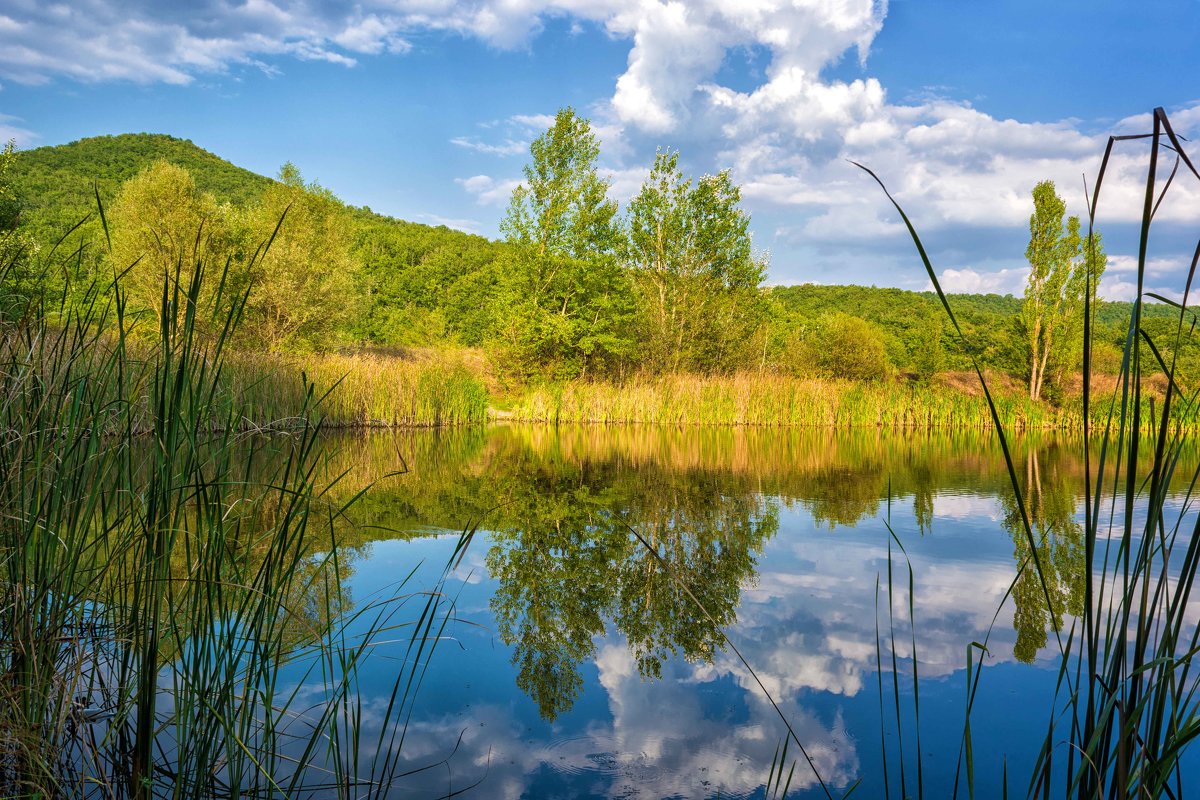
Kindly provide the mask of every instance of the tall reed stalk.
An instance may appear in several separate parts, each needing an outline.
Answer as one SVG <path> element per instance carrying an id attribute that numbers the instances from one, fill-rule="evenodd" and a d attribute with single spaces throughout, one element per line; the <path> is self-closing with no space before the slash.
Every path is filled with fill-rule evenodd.
<path id="1" fill-rule="evenodd" d="M 1171 353 L 1192 332 L 1194 316 L 1188 306 L 1200 255 L 1198 243 L 1178 302 L 1145 292 L 1148 247 L 1153 218 L 1178 176 L 1200 181 L 1200 175 L 1161 108 L 1153 110 L 1151 134 L 1110 138 L 1088 205 L 1088 234 L 1093 232 L 1103 183 L 1115 146 L 1132 141 L 1148 141 L 1149 149 L 1138 256 L 1137 295 L 1125 342 L 1117 394 L 1110 398 L 1095 399 L 1090 390 L 1095 285 L 1087 286 L 1084 320 L 1083 416 L 1078 420 L 1084 461 L 1085 601 L 1082 617 L 1055 633 L 1059 660 L 1054 704 L 1026 791 L 1029 797 L 1147 798 L 1192 796 L 1198 776 L 1183 774 L 1181 756 L 1200 732 L 1195 659 L 1200 649 L 1200 624 L 1193 595 L 1200 558 L 1200 520 L 1188 520 L 1200 470 L 1177 474 L 1185 436 L 1197 411 L 1196 394 L 1183 392 L 1177 381 L 1175 360 L 1162 358 L 1163 343 L 1153 341 L 1140 324 L 1146 297 L 1172 303 L 1180 310 Z M 977 372 L 1006 462 L 1030 556 L 1020 569 L 1034 572 L 1050 604 L 1050 568 L 1041 557 L 999 407 L 977 365 Z M 969 654 L 969 696 L 961 759 L 968 795 L 975 795 L 970 713 L 981 673 Z M 899 204 L 888 194 L 908 229 L 929 276 L 958 335 L 963 336 L 918 233 Z M 1167 388 L 1156 418 L 1146 419 L 1147 386 L 1155 370 L 1167 375 Z M 1165 156 L 1175 162 L 1166 177 L 1160 159 Z M 1171 491 L 1184 493 L 1177 509 Z M 986 642 L 971 646 L 986 652 Z"/>
<path id="2" fill-rule="evenodd" d="M 336 536 L 346 504 L 324 502 L 318 415 L 310 385 L 299 399 L 290 436 L 263 441 L 238 438 L 243 410 L 223 395 L 227 340 L 238 323 L 245 296 L 228 296 L 223 273 L 210 273 L 198 247 L 195 268 L 164 276 L 155 345 L 134 359 L 122 290 L 94 291 L 50 325 L 42 308 L 0 323 L 0 795 L 7 797 L 201 798 L 214 797 L 382 796 L 393 781 L 406 715 L 446 608 L 438 592 L 394 597 L 350 608 L 343 584 L 346 569 Z M 378 733 L 366 730 L 357 684 L 361 662 L 406 603 L 417 605 L 408 651 Z M 259 459 L 252 452 L 266 445 L 283 450 L 283 458 Z M 216 293 L 201 291 L 211 279 Z"/>

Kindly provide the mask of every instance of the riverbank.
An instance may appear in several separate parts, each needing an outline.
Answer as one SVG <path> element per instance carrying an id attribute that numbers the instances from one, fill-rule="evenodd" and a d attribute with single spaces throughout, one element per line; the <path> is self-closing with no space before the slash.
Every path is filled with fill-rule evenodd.
<path id="1" fill-rule="evenodd" d="M 410 428 L 478 425 L 493 421 L 545 424 L 641 424 L 683 426 L 724 426 L 989 430 L 994 424 L 987 402 L 974 373 L 944 373 L 927 382 L 905 380 L 859 381 L 800 377 L 761 372 L 719 376 L 676 374 L 635 377 L 623 382 L 576 381 L 506 387 L 481 351 L 431 348 L 388 353 L 371 352 L 288 355 L 237 353 L 226 355 L 209 409 L 212 418 L 198 423 L 209 430 L 270 431 L 292 429 L 318 418 L 324 428 Z M 986 374 L 1000 422 L 1006 430 L 1082 430 L 1081 400 L 1077 391 L 1060 405 L 1030 401 L 1022 384 L 1001 373 Z M 131 401 L 138 408 L 136 431 L 150 429 L 153 364 L 149 353 L 128 358 L 121 402 Z M 1113 376 L 1099 376 L 1093 383 L 1093 425 L 1102 425 L 1117 387 Z M 1152 385 L 1144 395 L 1142 421 L 1152 424 L 1161 405 L 1161 389 Z M 1192 409 L 1177 409 L 1176 423 L 1184 430 L 1200 429 L 1200 415 Z M 100 361 L 116 346 L 98 337 L 91 357 Z"/>
<path id="2" fill-rule="evenodd" d="M 478 424 L 489 420 L 552 424 L 629 424 L 853 428 L 992 429 L 993 418 L 975 374 L 945 373 L 926 383 L 906 380 L 860 381 L 796 377 L 765 372 L 717 376 L 678 374 L 637 377 L 621 383 L 583 381 L 502 388 L 484 357 L 475 351 L 416 350 L 402 354 L 359 353 L 296 357 L 241 356 L 231 359 L 231 399 L 239 401 L 250 424 L 276 427 L 303 408 L 307 381 L 326 427 L 417 427 Z M 999 419 L 1006 430 L 1080 430 L 1082 426 L 1081 397 L 1069 396 L 1059 406 L 1030 400 L 1021 384 L 1003 373 L 988 373 L 987 378 Z M 1093 386 L 1093 424 L 1102 426 L 1116 388 L 1113 376 L 1099 376 Z M 1200 429 L 1200 414 L 1185 408 L 1176 421 L 1185 429 Z M 1146 393 L 1142 417 L 1149 424 L 1156 418 L 1154 392 Z"/>

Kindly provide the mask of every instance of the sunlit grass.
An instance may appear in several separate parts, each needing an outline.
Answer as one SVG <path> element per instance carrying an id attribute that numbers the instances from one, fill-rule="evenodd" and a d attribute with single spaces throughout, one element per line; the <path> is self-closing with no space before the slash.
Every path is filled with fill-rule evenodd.
<path id="1" fill-rule="evenodd" d="M 863 428 L 991 429 L 996 423 L 987 398 L 980 392 L 963 391 L 959 386 L 940 383 L 874 382 L 790 377 L 767 373 L 745 373 L 732 376 L 706 376 L 675 374 L 632 380 L 623 384 L 578 381 L 554 386 L 534 387 L 511 406 L 511 418 L 521 421 L 555 423 L 646 423 L 670 425 L 737 425 Z M 1017 389 L 994 393 L 992 397 L 1000 424 L 1009 430 L 1079 430 L 1082 426 L 1083 404 L 1072 402 L 1059 407 L 1029 400 L 1026 390 Z M 1200 428 L 1200 414 L 1190 408 L 1176 420 L 1187 428 Z M 1141 399 L 1147 425 L 1151 400 L 1149 395 Z"/>

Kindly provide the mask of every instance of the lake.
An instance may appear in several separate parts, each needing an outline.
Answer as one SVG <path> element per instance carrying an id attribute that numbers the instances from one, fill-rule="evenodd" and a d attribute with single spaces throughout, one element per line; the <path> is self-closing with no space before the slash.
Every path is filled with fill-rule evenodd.
<path id="1" fill-rule="evenodd" d="M 1031 555 L 1000 448 L 989 433 L 625 427 L 499 427 L 355 434 L 328 438 L 331 474 L 342 475 L 335 497 L 371 486 L 351 508 L 348 607 L 366 607 L 376 598 L 432 587 L 453 557 L 443 589 L 446 622 L 418 685 L 397 763 L 396 796 L 559 797 L 764 797 L 787 721 L 805 747 L 788 749 L 791 797 L 838 797 L 856 784 L 855 797 L 918 796 L 918 772 L 928 797 L 967 796 L 961 755 L 970 657 L 977 673 L 982 643 L 988 648 L 971 718 L 976 797 L 999 797 L 1005 769 L 1013 796 L 1022 796 L 1046 728 L 1057 675 L 1059 644 L 1083 605 L 1083 459 L 1079 443 L 1046 435 L 1016 439 L 1012 453 L 1050 581 L 1044 589 L 1031 569 L 1016 574 Z M 384 714 L 397 670 L 407 662 L 402 637 L 379 644 L 361 670 L 363 730 Z M 1185 774 L 1196 775 L 1196 757 L 1187 756 Z M 475 532 L 456 554 L 463 531 Z"/>

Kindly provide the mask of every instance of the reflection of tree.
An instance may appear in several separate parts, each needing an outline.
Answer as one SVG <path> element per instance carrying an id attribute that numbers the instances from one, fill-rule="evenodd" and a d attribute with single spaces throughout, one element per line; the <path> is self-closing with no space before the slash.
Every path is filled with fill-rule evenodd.
<path id="1" fill-rule="evenodd" d="M 912 476 L 915 520 L 922 534 L 928 533 L 932 527 L 935 487 L 934 477 L 928 461 L 924 461 L 912 465 L 911 470 Z"/>
<path id="2" fill-rule="evenodd" d="M 571 707 L 583 684 L 578 665 L 595 654 L 594 637 L 603 634 L 609 620 L 626 636 L 642 675 L 658 675 L 664 658 L 679 652 L 689 659 L 711 659 L 719 643 L 719 631 L 688 596 L 685 585 L 718 624 L 732 624 L 742 584 L 754 575 L 755 555 L 778 527 L 776 509 L 754 494 L 725 496 L 704 473 L 625 469 L 614 463 L 576 465 L 526 461 L 508 473 L 502 492 L 505 506 L 486 565 L 500 584 L 491 602 L 503 641 L 513 646 L 518 685 L 536 701 L 543 716 L 550 720 Z M 633 526 L 665 559 L 665 567 L 629 532 Z"/>
<path id="3" fill-rule="evenodd" d="M 756 554 L 778 530 L 777 509 L 754 494 L 723 495 L 711 476 L 656 474 L 641 482 L 647 502 L 633 512 L 629 521 L 662 557 L 666 568 L 639 543 L 623 564 L 615 565 L 618 593 L 615 624 L 627 637 L 642 674 L 659 676 L 663 659 L 681 653 L 690 660 L 712 659 L 721 636 L 713 624 L 725 627 L 734 623 L 743 583 L 755 576 Z"/>
<path id="4" fill-rule="evenodd" d="M 837 525 L 852 526 L 865 517 L 877 514 L 886 482 L 882 467 L 876 462 L 867 462 L 861 465 L 831 464 L 814 469 L 808 477 L 803 504 L 807 506 L 818 524 L 825 523 L 832 529 Z"/>
<path id="5" fill-rule="evenodd" d="M 1020 661 L 1031 663 L 1047 642 L 1048 628 L 1061 629 L 1064 612 L 1079 616 L 1083 611 L 1084 543 L 1082 526 L 1075 520 L 1076 500 L 1073 488 L 1076 483 L 1065 463 L 1064 448 L 1053 445 L 1043 450 L 1030 449 L 1026 455 L 1022 491 L 1045 580 L 1045 587 L 1034 562 L 1029 542 L 1012 491 L 1000 496 L 1005 515 L 1004 524 L 1014 541 L 1014 557 L 1019 568 L 1024 565 L 1013 587 L 1014 627 L 1018 633 L 1013 653 Z"/>

